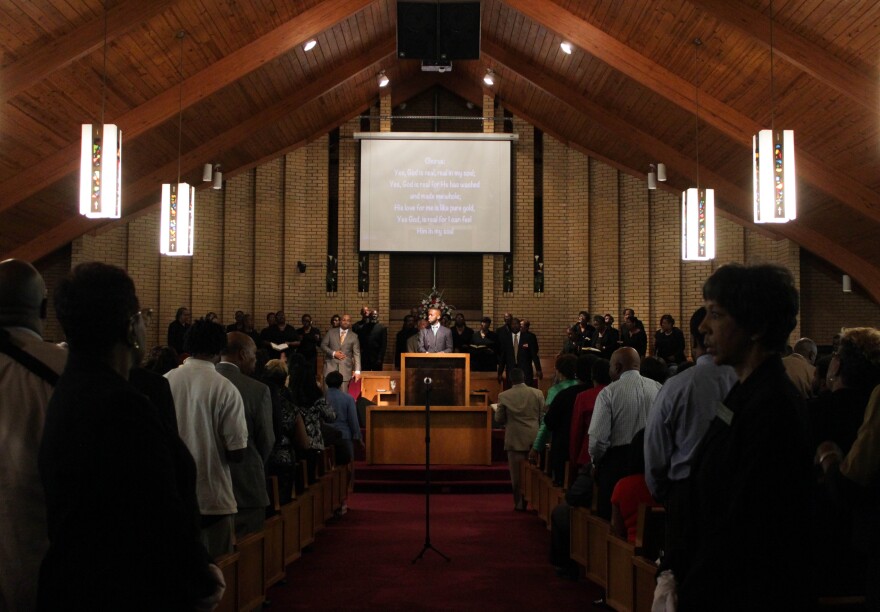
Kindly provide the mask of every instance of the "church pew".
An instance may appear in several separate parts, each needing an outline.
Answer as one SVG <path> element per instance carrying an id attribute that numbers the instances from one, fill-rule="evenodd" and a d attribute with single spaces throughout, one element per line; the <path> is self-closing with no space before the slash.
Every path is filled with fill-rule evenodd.
<path id="1" fill-rule="evenodd" d="M 296 495 L 296 499 L 299 503 L 299 521 L 300 529 L 299 546 L 300 550 L 314 542 L 313 505 L 312 492 L 307 479 L 307 467 L 305 461 L 297 462 L 296 485 L 295 484 Z"/>
<path id="2" fill-rule="evenodd" d="M 237 589 L 238 610 L 245 612 L 261 608 L 265 599 L 264 562 L 264 544 L 265 538 L 263 530 L 255 533 L 248 534 L 236 542 L 235 549 L 239 556 L 237 578 L 238 584 Z"/>
<path id="3" fill-rule="evenodd" d="M 215 612 L 236 612 L 238 604 L 238 567 L 239 555 L 236 551 L 218 558 L 215 562 L 222 573 L 226 586 L 223 596 Z"/>
<path id="4" fill-rule="evenodd" d="M 661 507 L 653 507 L 642 504 L 639 509 L 634 555 L 632 559 L 633 579 L 633 610 L 637 612 L 649 612 L 651 609 L 656 581 L 657 566 L 656 561 L 665 545 L 665 510 Z"/>
<path id="5" fill-rule="evenodd" d="M 603 519 L 591 513 L 587 518 L 587 556 L 586 577 L 604 589 L 607 585 L 607 548 L 606 537 L 610 531 L 610 523 Z"/>
<path id="6" fill-rule="evenodd" d="M 280 503 L 277 477 L 271 476 L 266 480 L 270 503 L 267 509 L 267 517 L 264 522 L 265 539 L 264 548 L 264 583 L 266 589 L 285 579 L 284 546 L 284 526 Z"/>
<path id="7" fill-rule="evenodd" d="M 586 569 L 588 562 L 588 537 L 587 518 L 590 513 L 588 509 L 584 507 L 571 507 L 570 534 L 570 558 L 581 566 Z"/>
<path id="8" fill-rule="evenodd" d="M 633 559 L 636 547 L 613 533 L 609 532 L 606 537 L 606 604 L 619 612 L 629 612 L 633 611 L 634 586 L 634 576 Z"/>

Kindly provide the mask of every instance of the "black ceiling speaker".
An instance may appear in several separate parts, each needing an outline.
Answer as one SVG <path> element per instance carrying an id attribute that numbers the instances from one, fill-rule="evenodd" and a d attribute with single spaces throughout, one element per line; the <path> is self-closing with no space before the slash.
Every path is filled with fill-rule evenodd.
<path id="1" fill-rule="evenodd" d="M 398 2 L 398 57 L 402 59 L 427 60 L 432 61 L 471 60 L 479 59 L 480 51 L 480 2 L 459 2 L 445 3 L 423 2 Z"/>
<path id="2" fill-rule="evenodd" d="M 480 2 L 458 2 L 438 5 L 438 40 L 437 44 L 438 60 L 478 60 L 480 56 Z"/>
<path id="3" fill-rule="evenodd" d="M 398 2 L 397 7 L 398 26 L 397 31 L 398 57 L 402 59 L 433 60 L 437 58 L 437 5 L 433 3 L 415 2 Z"/>

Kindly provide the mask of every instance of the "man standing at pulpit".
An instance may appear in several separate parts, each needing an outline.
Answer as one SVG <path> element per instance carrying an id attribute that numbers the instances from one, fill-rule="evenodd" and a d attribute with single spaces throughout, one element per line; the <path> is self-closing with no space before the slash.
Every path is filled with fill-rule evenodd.
<path id="1" fill-rule="evenodd" d="M 453 341 L 451 329 L 440 324 L 440 320 L 441 312 L 439 308 L 429 308 L 427 315 L 428 326 L 424 329 L 420 330 L 419 352 L 428 353 L 453 353 Z"/>

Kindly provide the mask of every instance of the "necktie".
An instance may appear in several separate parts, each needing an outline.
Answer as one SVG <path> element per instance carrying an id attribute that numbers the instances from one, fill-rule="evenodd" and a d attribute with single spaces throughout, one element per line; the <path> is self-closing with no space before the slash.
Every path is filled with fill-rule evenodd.
<path id="1" fill-rule="evenodd" d="M 343 330 L 341 333 L 340 338 L 340 345 L 344 343 L 347 332 L 347 330 Z"/>
<path id="2" fill-rule="evenodd" d="M 513 343 L 514 357 L 516 361 L 518 354 L 519 333 L 515 333 L 513 337 Z"/>

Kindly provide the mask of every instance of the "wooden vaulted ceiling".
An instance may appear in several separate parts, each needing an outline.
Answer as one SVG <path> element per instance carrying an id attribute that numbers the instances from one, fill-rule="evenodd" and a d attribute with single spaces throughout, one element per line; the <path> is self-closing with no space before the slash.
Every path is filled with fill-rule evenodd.
<path id="1" fill-rule="evenodd" d="M 699 175 L 701 184 L 715 188 L 720 214 L 749 226 L 751 217 L 751 136 L 771 122 L 770 39 L 773 43 L 774 124 L 796 130 L 799 208 L 797 222 L 761 227 L 771 235 L 790 239 L 848 273 L 880 302 L 880 4 L 871 0 L 719 0 L 482 0 L 481 60 L 455 62 L 451 74 L 422 73 L 417 62 L 396 59 L 396 1 L 392 0 L 106 0 L 106 100 L 103 117 L 123 129 L 123 214 L 130 217 L 157 205 L 160 183 L 176 180 L 178 165 L 178 110 L 182 106 L 181 174 L 198 185 L 203 163 L 219 163 L 228 177 L 318 137 L 372 105 L 378 97 L 376 74 L 384 69 L 390 78 L 394 105 L 437 85 L 480 105 L 486 67 L 499 75 L 493 93 L 504 107 L 566 143 L 633 174 L 644 175 L 651 163 L 666 163 L 669 189 L 682 190 L 696 180 L 695 113 L 700 117 Z M 0 257 L 39 258 L 108 223 L 81 218 L 77 213 L 80 124 L 101 120 L 105 16 L 103 0 L 6 0 L 0 12 Z M 182 78 L 178 69 L 181 54 L 177 31 L 184 30 Z M 570 57 L 559 49 L 563 39 L 576 47 Z M 307 53 L 301 45 L 313 37 L 319 44 Z"/>

